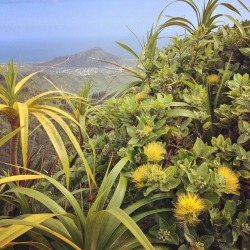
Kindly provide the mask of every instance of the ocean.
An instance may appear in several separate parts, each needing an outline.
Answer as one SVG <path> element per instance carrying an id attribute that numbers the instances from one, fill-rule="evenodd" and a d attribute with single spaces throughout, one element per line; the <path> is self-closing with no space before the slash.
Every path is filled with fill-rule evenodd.
<path id="1" fill-rule="evenodd" d="M 0 63 L 5 63 L 11 60 L 14 60 L 14 62 L 28 63 L 41 62 L 52 60 L 53 58 L 62 56 L 69 55 L 97 47 L 99 47 L 105 50 L 110 53 L 120 56 L 128 58 L 132 58 L 132 56 L 126 51 L 115 43 L 115 41 L 107 38 L 101 38 L 69 39 L 45 39 L 47 38 L 39 39 L 30 39 L 20 38 L 18 39 L 7 39 L 9 40 L 0 39 Z M 139 45 L 135 43 L 136 41 L 129 41 L 126 39 L 125 43 L 123 38 L 118 38 L 117 41 L 127 44 L 126 42 L 130 42 L 129 46 L 136 47 L 135 51 L 139 52 L 140 50 Z"/>

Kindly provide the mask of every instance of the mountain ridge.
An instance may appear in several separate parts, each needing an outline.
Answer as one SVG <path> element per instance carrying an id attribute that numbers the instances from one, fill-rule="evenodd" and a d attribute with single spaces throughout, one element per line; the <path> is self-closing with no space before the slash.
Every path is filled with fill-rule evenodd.
<path id="1" fill-rule="evenodd" d="M 49 61 L 41 63 L 37 63 L 33 65 L 39 66 L 64 67 L 70 68 L 72 67 L 79 68 L 108 67 L 106 66 L 113 67 L 112 63 L 117 64 L 123 66 L 131 67 L 135 65 L 136 61 L 135 59 L 129 59 L 117 56 L 106 51 L 101 48 L 97 47 L 94 48 L 69 55 L 57 57 Z M 103 62 L 104 61 L 106 61 L 111 63 L 111 64 Z"/>

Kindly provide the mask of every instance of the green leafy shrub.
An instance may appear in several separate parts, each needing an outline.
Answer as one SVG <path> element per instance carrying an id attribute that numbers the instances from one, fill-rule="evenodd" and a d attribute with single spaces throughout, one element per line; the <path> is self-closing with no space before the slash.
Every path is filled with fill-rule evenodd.
<path id="1" fill-rule="evenodd" d="M 15 232 L 14 238 L 7 233 L 2 236 L 5 240 L 1 246 L 10 246 L 15 238 L 22 243 L 20 236 L 35 240 L 34 233 L 39 233 L 40 239 L 35 246 L 42 244 L 50 248 L 58 249 L 69 245 L 76 249 L 138 249 L 142 246 L 146 249 L 171 249 L 186 250 L 219 249 L 247 249 L 250 241 L 249 199 L 250 169 L 250 112 L 249 97 L 250 93 L 249 62 L 249 36 L 250 28 L 247 21 L 240 23 L 232 16 L 224 15 L 230 20 L 234 22 L 234 26 L 219 26 L 217 21 L 223 14 L 213 14 L 219 5 L 223 6 L 238 14 L 238 10 L 231 5 L 214 0 L 208 0 L 201 13 L 192 0 L 179 0 L 194 10 L 197 18 L 197 26 L 184 18 L 174 17 L 159 25 L 160 18 L 148 34 L 148 38 L 140 56 L 124 44 L 118 43 L 138 58 L 138 69 L 126 69 L 138 79 L 125 85 L 118 91 L 113 93 L 114 97 L 92 105 L 80 102 L 76 104 L 69 102 L 73 112 L 70 136 L 75 135 L 87 162 L 92 165 L 97 187 L 87 184 L 86 169 L 77 160 L 81 152 L 69 152 L 72 158 L 69 178 L 72 186 L 68 190 L 64 188 L 65 178 L 62 172 L 55 171 L 51 177 L 40 175 L 31 178 L 45 178 L 30 188 L 18 187 L 19 183 L 8 182 L 2 189 L 1 199 L 4 203 L 1 208 L 6 217 L 9 207 L 24 214 L 15 218 L 3 217 L 0 221 L 0 233 L 8 225 L 7 232 Z M 157 39 L 165 28 L 176 25 L 185 28 L 187 32 L 184 37 L 177 35 L 166 48 L 157 48 Z M 90 83 L 80 94 L 78 98 L 89 98 Z M 3 178 L 3 182 L 24 180 L 19 176 Z M 20 131 L 18 130 L 1 139 L 0 145 Z M 22 226 L 22 233 L 15 231 L 13 225 Z M 120 173 L 120 180 L 115 180 Z M 40 219 L 33 225 L 35 219 Z"/>
<path id="2" fill-rule="evenodd" d="M 148 40 L 139 59 L 140 76 L 137 82 L 133 82 L 122 96 L 107 100 L 103 109 L 110 119 L 103 123 L 103 130 L 92 138 L 99 143 L 99 138 L 106 138 L 104 144 L 97 144 L 101 152 L 104 145 L 104 154 L 99 155 L 97 161 L 104 161 L 107 152 L 113 155 L 114 162 L 121 157 L 127 156 L 130 164 L 126 166 L 126 176 L 130 179 L 128 201 L 132 203 L 142 195 L 149 196 L 158 193 L 165 193 L 169 195 L 163 205 L 172 210 L 155 216 L 155 225 L 151 225 L 147 228 L 153 237 L 154 242 L 171 249 L 223 249 L 246 248 L 249 241 L 248 208 L 249 150 L 250 129 L 249 114 L 250 110 L 248 92 L 250 84 L 248 70 L 249 26 L 244 22 L 240 23 L 233 18 L 226 16 L 236 24 L 232 27 L 226 26 L 217 26 L 214 20 L 220 16 L 211 16 L 219 1 L 209 1 L 202 12 L 204 18 L 198 20 L 198 27 L 193 26 L 182 18 L 174 17 L 149 33 Z M 182 38 L 177 35 L 166 48 L 160 49 L 156 47 L 157 38 L 162 30 L 171 25 L 178 25 L 187 29 L 191 33 Z M 182 1 L 192 6 L 198 14 L 197 6 L 191 1 Z M 221 4 L 238 13 L 230 4 Z M 151 205 L 157 208 L 162 203 Z M 129 51 L 135 54 L 131 49 L 123 46 Z M 180 204 L 186 208 L 179 209 Z M 111 128 L 108 132 L 107 127 Z"/>

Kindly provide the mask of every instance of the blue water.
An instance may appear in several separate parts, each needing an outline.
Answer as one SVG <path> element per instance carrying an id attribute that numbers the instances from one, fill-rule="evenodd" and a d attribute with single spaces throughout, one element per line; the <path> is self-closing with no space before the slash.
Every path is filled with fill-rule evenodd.
<path id="1" fill-rule="evenodd" d="M 69 55 L 90 49 L 95 47 L 99 47 L 105 50 L 110 53 L 120 56 L 127 57 L 127 58 L 131 57 L 130 54 L 116 44 L 114 40 L 106 38 L 70 39 L 53 39 L 53 40 L 44 38 L 42 39 L 29 39 L 21 38 L 23 39 L 0 40 L 0 63 L 5 63 L 11 60 L 18 61 L 22 63 L 33 62 L 42 62 L 51 60 L 56 57 L 62 56 Z M 118 41 L 127 44 L 135 48 L 139 53 L 140 49 L 135 40 L 129 40 L 121 38 L 116 40 Z"/>

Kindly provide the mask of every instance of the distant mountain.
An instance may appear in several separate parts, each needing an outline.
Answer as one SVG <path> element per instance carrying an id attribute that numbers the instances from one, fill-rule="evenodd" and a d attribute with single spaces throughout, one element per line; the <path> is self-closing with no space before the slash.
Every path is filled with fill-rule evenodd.
<path id="1" fill-rule="evenodd" d="M 117 56 L 107 52 L 100 48 L 94 48 L 89 50 L 81 52 L 71 55 L 58 57 L 53 59 L 53 60 L 47 62 L 36 64 L 38 66 L 50 66 L 68 68 L 72 67 L 77 68 L 90 68 L 109 67 L 113 65 L 109 64 L 108 64 L 104 62 L 98 61 L 98 59 L 114 63 L 119 65 L 128 66 L 134 66 L 136 62 L 136 60 L 132 59 L 127 59 L 120 57 Z"/>

